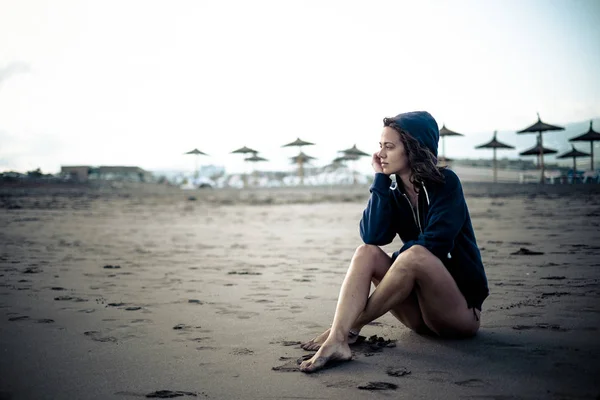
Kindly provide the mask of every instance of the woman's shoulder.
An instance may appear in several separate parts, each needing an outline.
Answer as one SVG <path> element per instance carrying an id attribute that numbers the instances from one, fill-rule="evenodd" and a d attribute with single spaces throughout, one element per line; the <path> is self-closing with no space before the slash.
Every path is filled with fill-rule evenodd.
<path id="1" fill-rule="evenodd" d="M 447 183 L 456 183 L 460 184 L 460 180 L 457 174 L 452 170 L 448 168 L 445 168 L 441 170 L 441 171 Z"/>
<path id="2" fill-rule="evenodd" d="M 443 168 L 441 172 L 444 178 L 444 183 L 439 184 L 435 185 L 435 189 L 443 191 L 452 191 L 456 189 L 462 187 L 461 182 L 458 176 L 455 172 L 448 168 Z"/>

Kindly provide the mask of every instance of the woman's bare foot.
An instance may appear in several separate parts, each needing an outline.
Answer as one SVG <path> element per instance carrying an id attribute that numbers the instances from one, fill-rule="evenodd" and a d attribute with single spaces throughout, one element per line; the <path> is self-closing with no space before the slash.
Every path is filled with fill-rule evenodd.
<path id="1" fill-rule="evenodd" d="M 301 348 L 305 350 L 314 351 L 319 350 L 320 348 L 325 342 L 328 338 L 331 330 L 330 328 L 324 332 L 313 339 L 307 342 L 301 344 Z M 358 339 L 358 335 L 350 335 L 349 333 L 347 341 L 349 345 L 354 344 Z"/>
<path id="2" fill-rule="evenodd" d="M 300 371 L 307 373 L 311 373 L 322 369 L 328 362 L 335 361 L 349 361 L 352 357 L 352 353 L 347 343 L 343 342 L 326 341 L 312 358 L 303 362 L 300 366 Z"/>

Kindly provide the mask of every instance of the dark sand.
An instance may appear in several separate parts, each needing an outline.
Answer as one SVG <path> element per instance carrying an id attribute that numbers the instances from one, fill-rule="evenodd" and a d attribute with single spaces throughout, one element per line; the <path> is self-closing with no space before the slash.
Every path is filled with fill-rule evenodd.
<path id="1" fill-rule="evenodd" d="M 146 185 L 115 187 L 58 186 L 51 188 L 0 187 L 0 399 L 135 399 L 139 398 L 294 399 L 406 398 L 411 399 L 599 399 L 600 393 L 600 191 L 597 186 L 499 185 L 467 183 L 464 187 L 489 280 L 491 295 L 484 304 L 481 333 L 471 340 L 442 340 L 416 335 L 387 314 L 362 332 L 368 339 L 354 347 L 354 360 L 309 376 L 297 371 L 297 361 L 308 354 L 298 346 L 330 326 L 340 284 L 353 251 L 359 244 L 358 223 L 368 195 L 367 187 L 301 188 L 288 189 L 183 191 Z M 392 252 L 402 244 L 398 239 L 384 249 Z"/>

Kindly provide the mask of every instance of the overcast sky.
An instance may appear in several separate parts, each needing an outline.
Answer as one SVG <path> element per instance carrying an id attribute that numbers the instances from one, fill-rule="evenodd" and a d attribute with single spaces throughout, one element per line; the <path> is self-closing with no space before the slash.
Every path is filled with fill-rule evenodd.
<path id="1" fill-rule="evenodd" d="M 353 144 L 370 153 L 377 150 L 383 117 L 414 110 L 428 110 L 442 124 L 467 136 L 445 140 L 447 157 L 491 157 L 491 153 L 472 148 L 490 139 L 494 130 L 500 131 L 499 139 L 518 148 L 498 154 L 511 157 L 535 143 L 534 135 L 517 135 L 513 133 L 535 122 L 537 111 L 545 122 L 562 125 L 600 118 L 600 0 L 374 1 L 226 1 L 128 1 L 0 0 L 0 170 L 27 170 L 39 167 L 46 172 L 57 172 L 61 165 L 135 165 L 149 169 L 193 169 L 195 159 L 182 153 L 197 148 L 211 155 L 200 159 L 200 164 L 221 164 L 230 172 L 243 170 L 243 156 L 228 153 L 244 145 L 254 148 L 271 161 L 258 168 L 292 169 L 287 160 L 298 151 L 280 146 L 299 138 L 318 144 L 303 150 L 318 158 L 316 165 L 324 165 Z M 550 143 L 567 142 L 568 136 L 556 133 L 549 136 Z"/>

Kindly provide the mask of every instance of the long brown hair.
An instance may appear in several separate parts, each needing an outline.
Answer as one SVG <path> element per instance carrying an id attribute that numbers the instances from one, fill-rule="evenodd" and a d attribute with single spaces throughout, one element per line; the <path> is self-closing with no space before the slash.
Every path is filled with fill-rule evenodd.
<path id="1" fill-rule="evenodd" d="M 383 122 L 385 127 L 390 127 L 397 131 L 406 153 L 411 171 L 410 183 L 416 183 L 421 184 L 422 182 L 429 183 L 444 183 L 444 176 L 441 172 L 447 167 L 441 167 L 437 166 L 437 159 L 429 149 L 408 133 L 403 130 L 396 124 L 392 118 L 384 118 Z M 420 185 L 415 185 L 416 189 Z"/>

